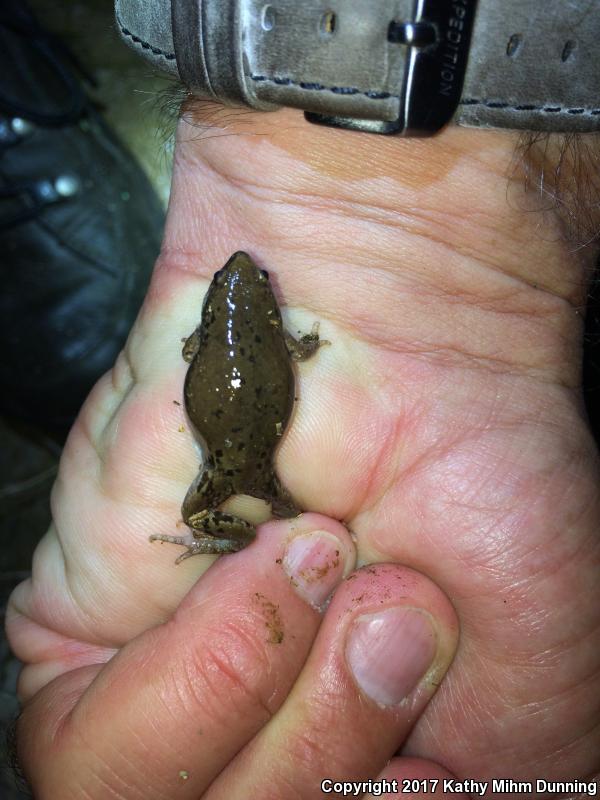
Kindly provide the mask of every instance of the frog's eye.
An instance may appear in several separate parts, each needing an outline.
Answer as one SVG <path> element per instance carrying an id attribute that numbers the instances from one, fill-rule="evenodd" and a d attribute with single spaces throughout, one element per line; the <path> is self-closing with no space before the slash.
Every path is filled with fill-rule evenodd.
<path id="1" fill-rule="evenodd" d="M 267 270 L 261 269 L 260 272 L 261 276 L 267 280 L 269 279 L 269 274 Z"/>

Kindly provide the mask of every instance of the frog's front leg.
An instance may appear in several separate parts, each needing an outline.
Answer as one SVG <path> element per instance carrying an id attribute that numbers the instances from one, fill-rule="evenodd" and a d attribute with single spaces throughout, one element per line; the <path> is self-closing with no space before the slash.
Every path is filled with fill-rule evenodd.
<path id="1" fill-rule="evenodd" d="M 182 357 L 187 363 L 191 363 L 199 351 L 200 345 L 200 333 L 199 328 L 196 328 L 188 338 L 184 340 L 184 344 L 182 350 Z"/>
<path id="2" fill-rule="evenodd" d="M 301 361 L 306 360 L 315 354 L 319 347 L 332 344 L 327 340 L 321 340 L 319 336 L 319 323 L 317 320 L 313 325 L 310 333 L 302 335 L 299 340 L 292 336 L 288 331 L 284 331 L 284 337 L 287 348 L 291 358 L 296 361 Z"/>

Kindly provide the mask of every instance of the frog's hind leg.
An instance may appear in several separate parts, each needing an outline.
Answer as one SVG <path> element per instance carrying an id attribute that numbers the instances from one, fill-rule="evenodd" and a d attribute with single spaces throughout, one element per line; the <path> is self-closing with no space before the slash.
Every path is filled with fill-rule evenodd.
<path id="1" fill-rule="evenodd" d="M 296 504 L 288 490 L 282 484 L 274 473 L 267 487 L 264 491 L 250 493 L 265 500 L 270 503 L 273 515 L 280 518 L 288 518 L 297 516 L 303 512 Z"/>
<path id="2" fill-rule="evenodd" d="M 233 490 L 230 479 L 226 477 L 222 469 L 214 463 L 213 459 L 209 457 L 204 463 L 198 475 L 189 488 L 183 501 L 181 510 L 183 521 L 192 528 L 191 518 L 210 509 L 214 509 L 224 502 L 233 494 Z"/>
<path id="3" fill-rule="evenodd" d="M 206 462 L 203 470 L 188 491 L 182 505 L 182 516 L 185 523 L 191 530 L 193 540 L 189 545 L 186 557 L 199 553 L 231 553 L 241 550 L 255 538 L 255 527 L 238 516 L 218 510 L 219 506 L 235 493 L 229 476 L 210 457 Z"/>
<path id="4" fill-rule="evenodd" d="M 189 488 L 182 505 L 182 519 L 191 530 L 185 536 L 155 535 L 150 536 L 150 541 L 168 542 L 186 547 L 186 551 L 176 559 L 176 564 L 195 554 L 222 554 L 235 552 L 243 548 L 254 538 L 255 528 L 244 520 L 219 511 L 213 510 L 231 496 L 233 492 L 229 478 L 214 463 L 209 457 L 205 463 L 198 476 Z"/>
<path id="5" fill-rule="evenodd" d="M 204 510 L 190 517 L 186 523 L 193 529 L 194 543 L 198 542 L 202 548 L 208 548 L 212 546 L 219 549 L 204 549 L 200 552 L 210 552 L 227 553 L 236 552 L 242 549 L 252 542 L 256 534 L 254 525 L 235 515 L 218 510 Z"/>

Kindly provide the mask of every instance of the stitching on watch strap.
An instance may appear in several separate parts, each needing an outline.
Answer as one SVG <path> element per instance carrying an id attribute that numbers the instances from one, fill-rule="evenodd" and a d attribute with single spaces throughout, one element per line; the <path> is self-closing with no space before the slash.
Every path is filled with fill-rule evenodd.
<path id="1" fill-rule="evenodd" d="M 460 104 L 466 106 L 483 106 L 487 108 L 514 111 L 536 111 L 546 113 L 566 113 L 574 115 L 586 115 L 593 116 L 600 115 L 600 108 L 593 108 L 591 109 L 579 107 L 572 108 L 557 106 L 539 106 L 528 104 L 514 105 L 506 102 L 473 98 L 465 98 L 460 101 Z"/>
<path id="2" fill-rule="evenodd" d="M 117 17 L 117 23 L 123 36 L 127 37 L 137 44 L 141 45 L 142 48 L 150 50 L 155 55 L 161 55 L 169 60 L 175 60 L 176 58 L 175 53 L 166 52 L 157 47 L 156 47 L 145 41 L 128 30 Z"/>
<path id="3" fill-rule="evenodd" d="M 299 82 L 287 77 L 271 77 L 253 74 L 249 76 L 254 82 L 267 82 L 275 85 L 286 86 L 296 86 L 304 90 L 313 91 L 325 91 L 343 95 L 360 95 L 373 100 L 400 99 L 398 95 L 394 95 L 390 93 L 373 91 L 370 90 L 364 91 L 354 87 L 342 87 L 338 86 L 328 87 L 318 83 L 303 82 Z"/>

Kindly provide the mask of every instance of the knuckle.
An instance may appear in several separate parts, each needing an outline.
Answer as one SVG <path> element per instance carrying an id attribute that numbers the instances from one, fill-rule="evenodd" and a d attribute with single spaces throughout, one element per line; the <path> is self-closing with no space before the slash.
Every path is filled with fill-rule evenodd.
<path id="1" fill-rule="evenodd" d="M 339 759 L 345 750 L 344 742 L 347 735 L 347 728 L 344 724 L 348 709 L 347 699 L 342 691 L 328 691 L 324 690 L 313 695 L 305 701 L 302 715 L 298 715 L 298 723 L 290 733 L 285 742 L 285 750 L 292 755 L 295 769 L 300 766 L 309 775 L 332 764 L 332 758 Z"/>
<path id="2" fill-rule="evenodd" d="M 240 624 L 230 623 L 220 625 L 216 632 L 204 631 L 202 637 L 188 642 L 190 649 L 183 661 L 183 669 L 173 678 L 179 682 L 182 703 L 195 709 L 201 707 L 204 713 L 216 718 L 226 719 L 233 711 L 267 720 L 273 715 L 270 699 L 273 693 L 273 669 L 265 649 L 257 639 Z"/>

